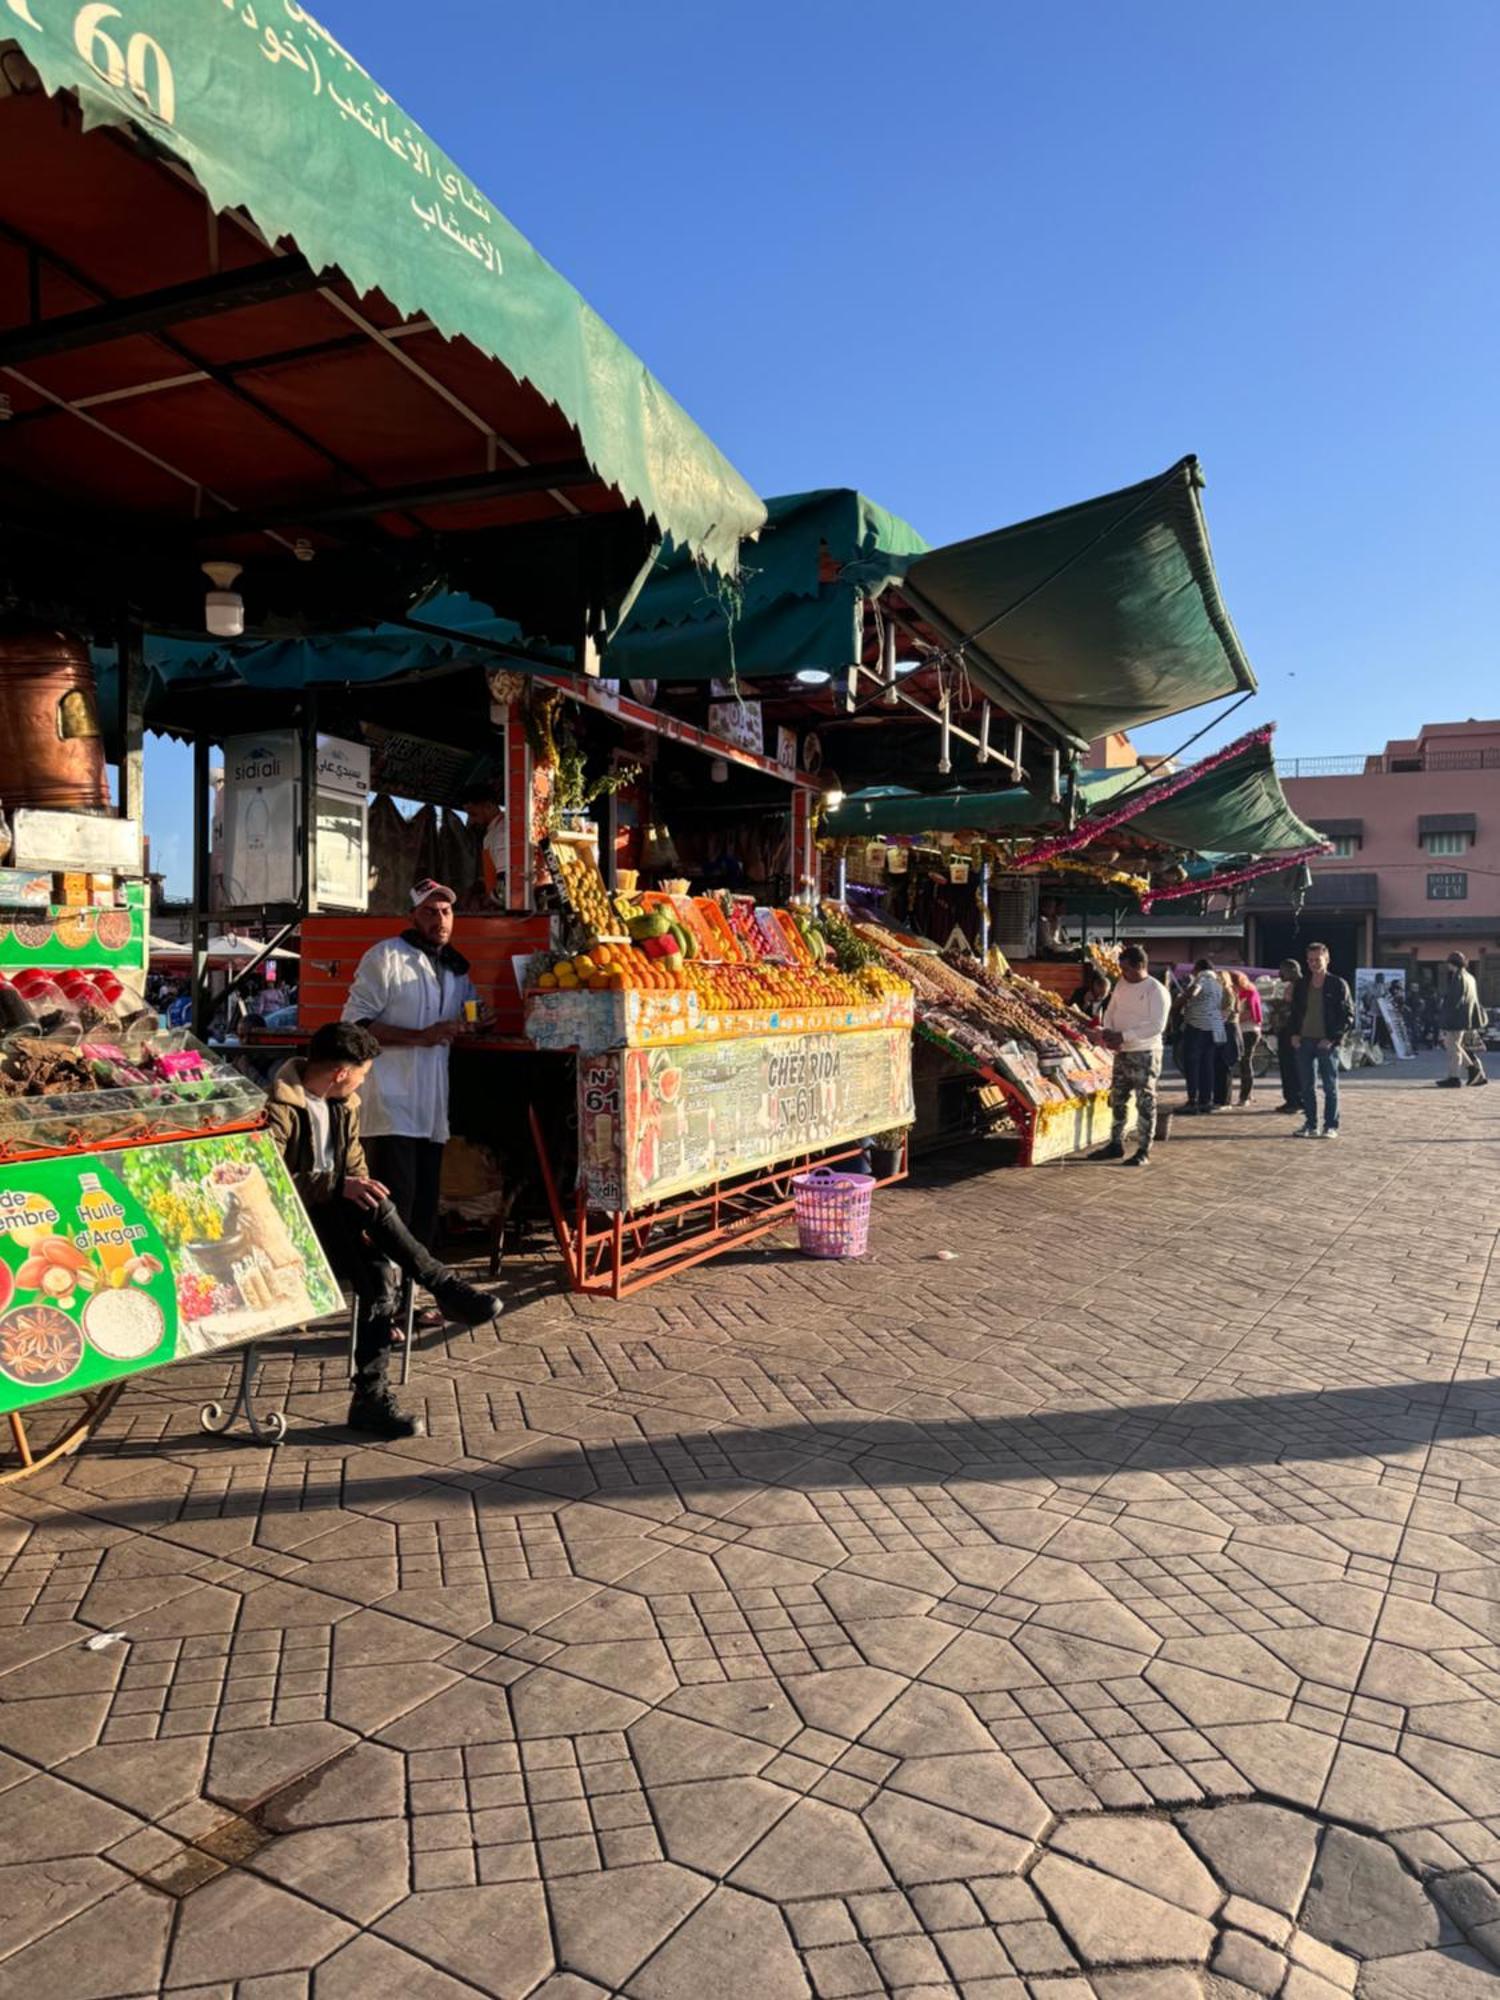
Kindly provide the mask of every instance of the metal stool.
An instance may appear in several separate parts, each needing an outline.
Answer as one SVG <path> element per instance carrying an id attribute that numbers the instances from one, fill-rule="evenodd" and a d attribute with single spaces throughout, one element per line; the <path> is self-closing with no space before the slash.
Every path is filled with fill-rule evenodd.
<path id="1" fill-rule="evenodd" d="M 403 1327 L 404 1337 L 401 1351 L 400 1386 L 405 1387 L 409 1383 L 414 1332 L 415 1309 L 414 1284 L 408 1279 L 403 1282 L 402 1299 L 397 1313 Z M 351 1296 L 350 1306 L 348 1350 L 348 1373 L 351 1386 L 355 1383 L 357 1342 L 360 1319 L 359 1297 L 356 1293 Z"/>

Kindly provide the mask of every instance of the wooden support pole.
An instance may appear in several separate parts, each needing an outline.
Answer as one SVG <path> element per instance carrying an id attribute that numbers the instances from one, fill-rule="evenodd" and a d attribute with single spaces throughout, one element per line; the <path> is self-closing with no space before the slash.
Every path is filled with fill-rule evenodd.
<path id="1" fill-rule="evenodd" d="M 205 1037 L 209 1011 L 207 940 L 211 891 L 211 831 L 212 809 L 209 775 L 210 740 L 200 732 L 193 740 L 192 824 L 193 828 L 193 897 L 191 917 L 191 1017 L 193 1033 L 201 1039 Z"/>

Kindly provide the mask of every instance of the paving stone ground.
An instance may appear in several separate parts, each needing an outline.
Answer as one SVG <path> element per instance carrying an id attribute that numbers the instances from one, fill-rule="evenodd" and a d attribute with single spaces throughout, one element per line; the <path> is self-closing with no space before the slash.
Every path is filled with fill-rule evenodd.
<path id="1" fill-rule="evenodd" d="M 229 1370 L 195 1364 L 134 1386 L 104 1439 L 47 1483 L 0 1492 L 0 2000 L 190 1995 L 197 2000 L 677 2000 L 865 1996 L 975 2000 L 1467 2000 L 1500 1992 L 1500 1200 L 1500 1093 L 1432 1091 L 1432 1061 L 1351 1079 L 1338 1144 L 1296 1143 L 1269 1103 L 1180 1125 L 1148 1175 L 1089 1165 L 1008 1174 L 972 1151 L 881 1197 L 869 1261 L 831 1266 L 760 1246 L 616 1306 L 564 1297 L 541 1260 L 516 1265 L 506 1319 L 421 1357 L 417 1383 L 432 1435 L 399 1449 L 370 1449 L 344 1433 L 341 1344 L 311 1334 L 274 1351 L 265 1381 L 288 1399 L 292 1435 L 276 1453 L 201 1437 L 195 1410 Z"/>

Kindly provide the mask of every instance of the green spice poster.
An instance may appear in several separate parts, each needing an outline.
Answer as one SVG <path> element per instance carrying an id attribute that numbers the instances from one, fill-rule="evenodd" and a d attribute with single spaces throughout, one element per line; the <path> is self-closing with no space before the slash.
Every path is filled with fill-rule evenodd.
<path id="1" fill-rule="evenodd" d="M 270 1137 L 251 1133 L 0 1167 L 0 1415 L 303 1323 L 337 1308 L 341 1293 Z"/>
<path id="2" fill-rule="evenodd" d="M 100 967 L 144 973 L 148 962 L 148 935 L 144 884 L 133 882 L 126 885 L 124 904 L 109 908 L 67 908 L 55 905 L 36 909 L 0 907 L 0 966 L 13 970 L 29 966 L 49 969 L 70 966 L 86 970 Z"/>

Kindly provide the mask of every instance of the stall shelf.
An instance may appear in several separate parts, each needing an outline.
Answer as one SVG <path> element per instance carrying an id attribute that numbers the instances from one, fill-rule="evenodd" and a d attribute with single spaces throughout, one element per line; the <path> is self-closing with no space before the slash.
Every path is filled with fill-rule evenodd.
<path id="1" fill-rule="evenodd" d="M 906 977 L 914 987 L 917 1036 L 945 1054 L 960 1069 L 999 1093 L 1020 1141 L 1018 1165 L 1031 1166 L 1068 1157 L 1097 1144 L 1110 1123 L 1109 1096 L 1113 1056 L 1054 995 L 1008 970 L 992 970 L 973 958 L 941 953 L 933 942 L 868 922 L 855 922 L 854 929 L 888 967 Z"/>

